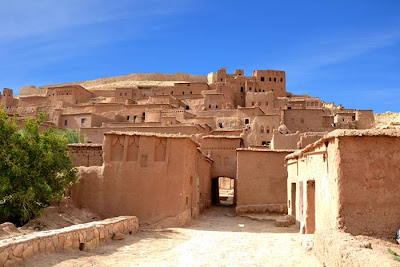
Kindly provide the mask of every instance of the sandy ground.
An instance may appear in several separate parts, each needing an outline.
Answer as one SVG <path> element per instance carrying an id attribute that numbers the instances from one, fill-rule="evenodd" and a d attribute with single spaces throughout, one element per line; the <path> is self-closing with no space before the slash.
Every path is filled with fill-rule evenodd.
<path id="1" fill-rule="evenodd" d="M 88 252 L 76 251 L 59 254 L 45 254 L 37 255 L 25 262 L 23 266 L 155 266 L 244 266 L 248 265 L 255 266 L 321 266 L 315 256 L 301 247 L 297 230 L 292 227 L 288 228 L 278 228 L 271 222 L 260 222 L 246 218 L 233 216 L 234 209 L 230 207 L 214 207 L 204 213 L 187 228 L 172 228 L 168 229 L 139 231 L 136 235 L 128 236 L 125 240 L 117 241 L 96 248 Z"/>
<path id="2" fill-rule="evenodd" d="M 69 199 L 63 199 L 63 200 L 48 207 L 44 209 L 42 214 L 38 217 L 30 221 L 22 227 L 17 228 L 10 223 L 0 224 L 0 239 L 10 238 L 10 237 L 29 234 L 33 232 L 50 230 L 63 228 L 69 226 L 73 225 L 86 223 L 94 221 L 103 220 L 100 216 L 93 212 L 88 209 L 83 208 L 81 209 L 74 206 Z"/>

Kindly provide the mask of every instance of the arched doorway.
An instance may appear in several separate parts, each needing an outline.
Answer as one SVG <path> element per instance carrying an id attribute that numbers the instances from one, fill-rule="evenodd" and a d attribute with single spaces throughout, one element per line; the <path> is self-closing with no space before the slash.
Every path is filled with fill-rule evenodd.
<path id="1" fill-rule="evenodd" d="M 233 206 L 236 204 L 235 183 L 235 179 L 228 177 L 217 177 L 212 179 L 212 186 L 211 190 L 212 198 L 212 204 L 214 205 L 229 206 Z"/>

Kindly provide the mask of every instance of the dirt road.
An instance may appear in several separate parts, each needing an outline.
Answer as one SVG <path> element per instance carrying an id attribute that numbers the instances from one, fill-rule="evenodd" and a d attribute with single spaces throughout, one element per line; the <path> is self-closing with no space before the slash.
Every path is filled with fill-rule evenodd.
<path id="1" fill-rule="evenodd" d="M 321 266 L 315 256 L 310 252 L 305 251 L 300 245 L 297 232 L 294 228 L 278 228 L 271 222 L 262 222 L 240 217 L 233 217 L 233 208 L 214 207 L 204 213 L 187 228 L 174 228 L 158 230 L 139 231 L 136 235 L 128 236 L 125 240 L 113 242 L 99 247 L 88 252 L 78 251 L 55 254 L 47 254 L 37 255 L 25 262 L 25 266 L 154 266 L 270 266 Z"/>

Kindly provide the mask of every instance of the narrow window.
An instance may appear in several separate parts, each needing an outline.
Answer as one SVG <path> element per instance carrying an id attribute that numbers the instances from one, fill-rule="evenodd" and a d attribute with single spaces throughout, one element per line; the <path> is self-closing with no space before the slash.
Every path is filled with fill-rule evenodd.
<path id="1" fill-rule="evenodd" d="M 271 77 L 269 77 L 269 81 L 271 81 Z"/>
<path id="2" fill-rule="evenodd" d="M 127 117 L 127 120 L 131 119 L 130 118 L 129 114 Z"/>
<path id="3" fill-rule="evenodd" d="M 64 126 L 68 126 L 68 120 L 65 120 L 64 122 Z"/>
<path id="4" fill-rule="evenodd" d="M 244 120 L 245 124 L 249 124 L 250 123 L 250 119 L 247 118 Z"/>
<path id="5" fill-rule="evenodd" d="M 218 105 L 216 105 L 216 109 L 218 109 Z"/>
<path id="6" fill-rule="evenodd" d="M 222 77 L 220 80 L 223 81 Z"/>
<path id="7" fill-rule="evenodd" d="M 276 78 L 274 78 L 274 82 L 276 82 Z"/>
<path id="8" fill-rule="evenodd" d="M 266 133 L 269 134 L 270 133 L 270 129 L 268 125 L 266 128 Z"/>
<path id="9" fill-rule="evenodd" d="M 86 118 L 82 118 L 81 120 L 81 124 L 84 124 L 86 122 Z"/>
<path id="10" fill-rule="evenodd" d="M 249 91 L 251 91 L 251 89 L 253 88 L 249 87 Z"/>
<path id="11" fill-rule="evenodd" d="M 209 105 L 209 108 L 211 108 L 211 105 Z"/>
<path id="12" fill-rule="evenodd" d="M 189 110 L 190 109 L 188 105 L 186 105 L 186 110 Z"/>
<path id="13" fill-rule="evenodd" d="M 263 134 L 264 134 L 264 127 L 262 125 L 260 128 L 260 133 Z"/>
<path id="14" fill-rule="evenodd" d="M 242 87 L 241 86 L 240 92 L 244 92 L 244 88 Z"/>
<path id="15" fill-rule="evenodd" d="M 186 93 L 183 91 L 182 94 L 183 95 Z"/>
<path id="16" fill-rule="evenodd" d="M 280 81 L 283 82 L 283 78 L 280 78 Z"/>
<path id="17" fill-rule="evenodd" d="M 252 106 L 254 106 L 254 104 L 256 103 L 252 102 Z"/>
<path id="18" fill-rule="evenodd" d="M 192 94 L 192 91 L 190 91 L 190 94 Z"/>
<path id="19" fill-rule="evenodd" d="M 264 81 L 264 77 L 261 77 L 260 81 L 261 79 L 262 83 Z"/>

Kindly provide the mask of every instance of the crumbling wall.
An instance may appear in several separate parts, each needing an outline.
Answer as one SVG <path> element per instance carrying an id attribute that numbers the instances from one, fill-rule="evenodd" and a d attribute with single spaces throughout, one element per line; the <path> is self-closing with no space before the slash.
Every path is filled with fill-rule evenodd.
<path id="1" fill-rule="evenodd" d="M 338 188 L 340 196 L 340 216 L 341 224 L 345 231 L 355 235 L 367 235 L 382 236 L 390 238 L 394 237 L 396 232 L 400 227 L 400 218 L 399 214 L 400 206 L 400 183 L 398 178 L 400 177 L 400 138 L 387 137 L 383 136 L 377 136 L 373 137 L 341 137 L 339 141 L 340 159 L 340 170 L 338 178 L 339 183 Z"/>
<path id="2" fill-rule="evenodd" d="M 68 144 L 70 156 L 72 160 L 73 164 L 73 166 L 87 166 L 85 167 L 94 166 L 101 166 L 103 163 L 103 158 L 102 145 L 100 144 L 70 144 L 69 146 Z"/>

